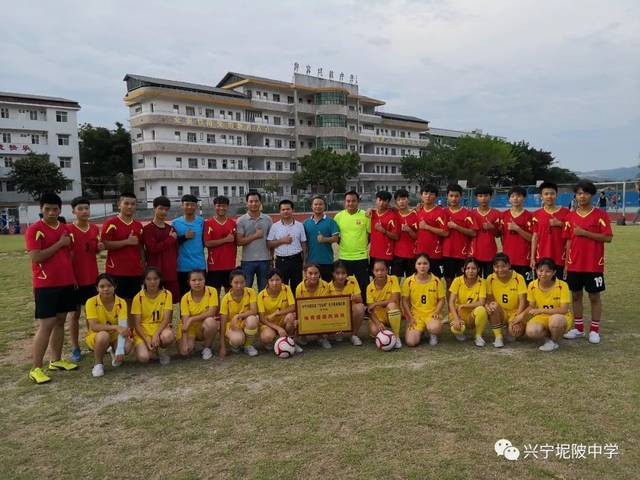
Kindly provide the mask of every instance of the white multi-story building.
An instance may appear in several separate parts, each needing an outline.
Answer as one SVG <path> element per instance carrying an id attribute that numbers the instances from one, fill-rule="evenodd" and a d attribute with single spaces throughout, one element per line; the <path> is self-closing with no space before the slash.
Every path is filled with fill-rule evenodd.
<path id="1" fill-rule="evenodd" d="M 50 161 L 60 166 L 65 177 L 69 179 L 68 187 L 61 193 L 62 200 L 67 201 L 81 194 L 81 180 L 78 139 L 77 114 L 81 107 L 76 101 L 60 98 L 14 93 L 0 92 L 0 204 L 2 208 L 14 208 L 20 203 L 33 201 L 28 194 L 17 192 L 15 186 L 8 179 L 13 162 L 30 152 L 49 155 Z"/>
<path id="2" fill-rule="evenodd" d="M 266 183 L 276 186 L 280 195 L 296 194 L 291 178 L 299 166 L 299 159 L 315 148 L 331 148 L 340 153 L 355 151 L 361 155 L 361 174 L 347 182 L 347 188 L 369 193 L 383 189 L 391 191 L 404 187 L 415 193 L 419 186 L 403 178 L 400 172 L 401 158 L 406 155 L 417 155 L 430 143 L 426 135 L 430 122 L 419 118 L 378 111 L 383 101 L 361 95 L 357 84 L 295 73 L 292 81 L 288 82 L 230 72 L 214 87 L 128 74 L 124 78 L 128 89 L 124 99 L 130 114 L 135 192 L 140 200 L 149 202 L 158 195 L 177 198 L 189 192 L 202 197 L 222 195 L 240 198 L 251 189 L 263 189 Z"/>

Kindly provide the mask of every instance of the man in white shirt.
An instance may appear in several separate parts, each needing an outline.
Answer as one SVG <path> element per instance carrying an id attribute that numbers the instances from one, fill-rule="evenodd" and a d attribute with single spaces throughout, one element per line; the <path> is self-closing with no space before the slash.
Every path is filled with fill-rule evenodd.
<path id="1" fill-rule="evenodd" d="M 279 205 L 281 220 L 273 224 L 267 236 L 267 244 L 268 248 L 275 249 L 276 260 L 274 265 L 282 272 L 282 282 L 290 285 L 293 291 L 302 280 L 302 271 L 303 265 L 307 252 L 307 240 L 303 224 L 293 218 L 293 204 L 291 200 L 284 199 L 280 202 Z"/>

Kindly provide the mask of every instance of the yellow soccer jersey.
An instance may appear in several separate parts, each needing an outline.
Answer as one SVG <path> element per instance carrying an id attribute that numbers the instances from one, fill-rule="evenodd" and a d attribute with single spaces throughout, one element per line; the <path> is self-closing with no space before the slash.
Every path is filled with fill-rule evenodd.
<path id="1" fill-rule="evenodd" d="M 512 270 L 511 276 L 507 282 L 502 282 L 495 273 L 490 274 L 486 279 L 487 287 L 487 293 L 493 296 L 494 300 L 501 306 L 503 310 L 509 312 L 518 310 L 520 295 L 527 294 L 527 287 L 523 276 Z"/>
<path id="2" fill-rule="evenodd" d="M 348 276 L 344 287 L 341 291 L 337 289 L 332 281 L 328 283 L 329 291 L 329 295 L 335 296 L 344 295 L 354 295 L 361 294 L 360 288 L 355 276 Z"/>
<path id="3" fill-rule="evenodd" d="M 112 325 L 117 325 L 120 320 L 127 321 L 127 306 L 125 301 L 121 298 L 116 296 L 112 310 L 107 310 L 102 301 L 99 295 L 97 295 L 88 299 L 85 305 L 85 316 L 88 321 L 94 320 L 103 325 L 109 324 Z M 90 329 L 89 327 L 89 332 L 94 332 Z"/>
<path id="4" fill-rule="evenodd" d="M 266 315 L 270 315 L 276 311 L 285 309 L 296 304 L 291 288 L 287 285 L 283 284 L 280 291 L 274 299 L 268 292 L 266 288 L 258 294 L 257 301 L 258 312 Z"/>
<path id="5" fill-rule="evenodd" d="M 529 284 L 527 294 L 528 301 L 536 308 L 549 309 L 556 308 L 560 308 L 562 304 L 571 304 L 572 300 L 570 291 L 567 283 L 561 280 L 556 279 L 554 285 L 546 291 L 541 290 L 539 286 L 539 280 L 535 280 Z"/>
<path id="6" fill-rule="evenodd" d="M 256 303 L 256 293 L 254 289 L 246 287 L 245 286 L 242 298 L 239 303 L 232 297 L 232 293 L 230 290 L 223 298 L 220 307 L 220 314 L 226 316 L 229 320 L 235 316 L 235 315 L 243 313 L 249 310 L 251 303 Z"/>
<path id="7" fill-rule="evenodd" d="M 410 297 L 411 312 L 414 317 L 428 318 L 432 315 L 439 300 L 446 297 L 446 288 L 445 281 L 430 273 L 430 280 L 421 284 L 416 278 L 416 274 L 406 278 L 402 286 L 402 297 Z"/>
<path id="8" fill-rule="evenodd" d="M 172 295 L 170 291 L 162 288 L 155 298 L 149 298 L 145 290 L 140 291 L 133 299 L 131 310 L 131 315 L 141 315 L 141 324 L 146 324 L 153 325 L 161 323 L 164 311 L 173 311 L 173 306 Z"/>
<path id="9" fill-rule="evenodd" d="M 316 290 L 311 294 L 306 288 L 304 280 L 296 287 L 295 293 L 295 297 L 298 298 L 312 297 L 329 296 L 329 284 L 320 278 L 319 285 Z"/>
<path id="10" fill-rule="evenodd" d="M 206 286 L 205 291 L 199 302 L 194 302 L 191 291 L 187 292 L 182 298 L 180 304 L 180 312 L 182 317 L 190 316 L 195 316 L 203 314 L 207 310 L 212 307 L 217 307 L 219 304 L 217 291 L 214 287 Z"/>
<path id="11" fill-rule="evenodd" d="M 382 289 L 376 289 L 375 280 L 368 285 L 366 292 L 366 302 L 369 304 L 381 301 L 388 301 L 393 293 L 401 293 L 399 282 L 397 277 L 393 275 L 388 275 L 386 283 Z"/>
<path id="12" fill-rule="evenodd" d="M 471 303 L 479 301 L 482 298 L 486 298 L 487 294 L 486 285 L 486 281 L 479 277 L 472 287 L 469 288 L 465 283 L 463 276 L 458 276 L 453 281 L 450 287 L 449 291 L 456 294 L 458 304 L 467 303 Z"/>

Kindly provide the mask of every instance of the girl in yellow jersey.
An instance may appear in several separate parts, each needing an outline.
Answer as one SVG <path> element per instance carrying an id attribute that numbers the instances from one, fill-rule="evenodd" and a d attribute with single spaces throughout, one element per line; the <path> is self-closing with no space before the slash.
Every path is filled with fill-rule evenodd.
<path id="1" fill-rule="evenodd" d="M 218 330 L 219 324 L 215 317 L 218 309 L 218 293 L 215 287 L 205 286 L 206 276 L 205 270 L 192 270 L 188 275 L 190 290 L 182 298 L 180 304 L 181 317 L 178 326 L 176 337 L 178 341 L 178 351 L 183 356 L 190 356 L 193 352 L 196 340 L 202 340 L 204 347 L 201 354 L 203 360 L 208 360 L 213 357 L 212 346 L 214 335 Z"/>
<path id="2" fill-rule="evenodd" d="M 127 316 L 127 309 L 126 302 L 115 295 L 115 289 L 116 283 L 111 275 L 104 273 L 97 276 L 97 295 L 88 299 L 85 305 L 85 315 L 87 320 L 88 332 L 85 340 L 90 349 L 94 351 L 95 363 L 92 372 L 92 377 L 100 377 L 104 375 L 103 358 L 109 347 L 115 352 L 119 334 L 128 338 L 128 330 L 126 326 Z M 125 343 L 125 353 L 129 353 L 132 347 L 132 341 L 128 339 Z M 119 362 L 114 361 L 112 366 L 118 366 Z"/>
<path id="3" fill-rule="evenodd" d="M 497 253 L 493 260 L 493 268 L 494 272 L 487 277 L 487 302 L 485 307 L 489 316 L 492 330 L 494 334 L 494 347 L 499 348 L 504 346 L 502 327 L 506 325 L 510 336 L 517 338 L 524 334 L 526 322 L 525 318 L 527 286 L 523 276 L 512 270 L 509 257 L 503 253 Z"/>
<path id="4" fill-rule="evenodd" d="M 487 293 L 485 280 L 479 276 L 479 266 L 476 260 L 470 257 L 463 262 L 463 275 L 454 279 L 449 290 L 450 294 L 449 301 L 449 316 L 451 332 L 462 342 L 466 339 L 464 334 L 467 329 L 475 329 L 475 345 L 481 347 L 486 345 L 482 335 L 488 322 L 488 315 L 485 306 Z"/>
<path id="5" fill-rule="evenodd" d="M 358 335 L 360 329 L 364 318 L 364 308 L 361 291 L 359 285 L 355 276 L 348 276 L 346 265 L 342 261 L 338 260 L 333 265 L 332 281 L 328 283 L 329 289 L 329 295 L 335 296 L 344 295 L 351 295 L 351 316 L 352 324 L 351 341 L 354 346 L 361 346 L 362 342 Z"/>
<path id="6" fill-rule="evenodd" d="M 160 271 L 154 267 L 149 267 L 145 270 L 143 288 L 134 298 L 132 302 L 131 312 L 134 323 L 134 342 L 136 356 L 141 363 L 147 363 L 152 359 L 158 358 L 161 364 L 166 366 L 170 361 L 170 357 L 164 350 L 175 342 L 175 336 L 172 329 L 173 300 L 171 292 L 163 288 Z"/>
<path id="7" fill-rule="evenodd" d="M 329 284 L 320 278 L 321 276 L 319 266 L 313 263 L 306 263 L 303 268 L 304 280 L 296 287 L 295 294 L 295 298 L 318 297 L 330 295 Z M 322 335 L 318 337 L 318 342 L 323 348 L 328 349 L 333 348 L 326 335 Z M 316 337 L 311 335 L 306 337 L 308 339 L 312 339 Z M 301 344 L 305 344 L 303 340 Z"/>
<path id="8" fill-rule="evenodd" d="M 537 279 L 529 284 L 527 294 L 529 305 L 525 312 L 531 316 L 526 327 L 526 333 L 528 337 L 533 339 L 544 340 L 544 344 L 538 348 L 546 353 L 555 350 L 560 347 L 558 342 L 562 335 L 571 329 L 573 324 L 573 315 L 569 308 L 572 301 L 571 294 L 567 283 L 556 278 L 556 267 L 554 261 L 549 258 L 542 258 L 536 265 L 536 271 Z"/>
<path id="9" fill-rule="evenodd" d="M 282 274 L 280 270 L 273 268 L 267 274 L 267 287 L 258 294 L 257 300 L 257 304 L 260 321 L 260 337 L 261 343 L 271 350 L 276 337 L 296 336 L 297 322 L 295 311 L 295 300 L 290 287 L 282 282 Z M 300 350 L 299 346 L 296 350 Z"/>
<path id="10" fill-rule="evenodd" d="M 442 325 L 442 312 L 446 296 L 446 282 L 435 276 L 429 271 L 430 265 L 427 255 L 420 253 L 415 262 L 416 273 L 405 279 L 402 288 L 402 303 L 407 324 L 405 339 L 407 346 L 414 347 L 418 345 L 425 330 L 429 332 L 429 344 L 434 347 L 438 342 L 437 336 L 441 333 Z"/>
<path id="11" fill-rule="evenodd" d="M 392 275 L 388 275 L 388 270 L 386 264 L 383 260 L 376 260 L 373 265 L 373 281 L 368 285 L 366 293 L 367 308 L 370 318 L 369 327 L 370 335 L 374 337 L 387 326 L 391 327 L 397 339 L 394 348 L 398 349 L 402 347 L 400 337 L 401 315 L 400 307 L 401 295 L 400 285 L 396 276 Z"/>
<path id="12" fill-rule="evenodd" d="M 244 272 L 236 268 L 230 274 L 230 281 L 231 289 L 226 293 L 221 302 L 220 309 L 221 325 L 220 346 L 219 354 L 222 359 L 226 356 L 225 338 L 230 344 L 232 351 L 238 351 L 241 346 L 247 355 L 252 357 L 259 354 L 254 345 L 255 337 L 258 331 L 259 322 L 255 289 L 246 287 Z"/>

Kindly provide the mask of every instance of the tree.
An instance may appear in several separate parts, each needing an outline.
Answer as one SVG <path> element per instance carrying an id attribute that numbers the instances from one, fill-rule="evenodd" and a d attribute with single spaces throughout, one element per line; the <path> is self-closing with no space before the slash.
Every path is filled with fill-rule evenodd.
<path id="1" fill-rule="evenodd" d="M 293 187 L 300 189 L 306 189 L 310 187 L 317 193 L 325 193 L 333 191 L 341 192 L 345 191 L 347 179 L 358 176 L 359 168 L 360 158 L 357 152 L 350 152 L 343 154 L 338 154 L 332 149 L 315 149 L 308 155 L 300 159 L 300 166 L 301 170 L 295 173 L 293 177 Z"/>
<path id="2" fill-rule="evenodd" d="M 482 184 L 488 184 L 495 185 L 508 184 L 510 179 L 508 175 L 515 160 L 509 143 L 491 136 L 467 136 L 459 139 L 455 146 L 452 160 L 458 165 L 459 173 L 458 178 L 466 178 L 470 186 L 476 186 Z"/>
<path id="3" fill-rule="evenodd" d="M 511 144 L 512 152 L 515 158 L 515 161 L 508 173 L 511 185 L 530 185 L 535 184 L 537 180 L 544 180 L 551 181 L 555 183 L 572 183 L 578 181 L 578 177 L 572 171 L 557 166 L 555 158 L 550 152 L 536 149 L 532 147 L 525 141 L 522 141 Z"/>
<path id="4" fill-rule="evenodd" d="M 132 184 L 132 157 L 130 133 L 124 128 L 122 124 L 117 122 L 114 131 L 103 127 L 94 127 L 90 124 L 83 124 L 79 129 L 81 170 L 83 187 L 83 191 L 96 194 L 103 199 L 105 191 L 118 191 Z"/>
<path id="5" fill-rule="evenodd" d="M 14 183 L 18 192 L 23 193 L 28 193 L 34 200 L 38 200 L 43 192 L 52 192 L 59 193 L 65 189 L 70 180 L 64 176 L 60 167 L 50 162 L 48 154 L 40 154 L 30 153 L 23 157 L 14 161 L 12 168 L 9 174 L 9 181 Z"/>
<path id="6" fill-rule="evenodd" d="M 414 155 L 405 156 L 401 160 L 401 172 L 404 177 L 411 182 L 416 182 L 420 185 L 424 185 L 428 183 L 433 183 L 438 184 L 452 180 L 456 178 L 458 170 L 457 166 L 453 159 L 454 146 L 436 144 L 432 143 L 426 147 L 419 157 Z"/>

